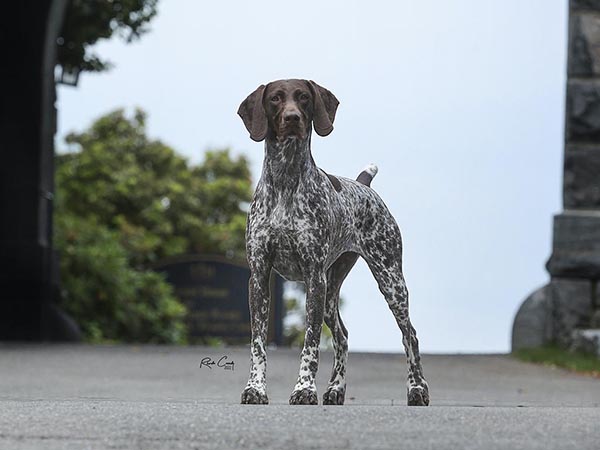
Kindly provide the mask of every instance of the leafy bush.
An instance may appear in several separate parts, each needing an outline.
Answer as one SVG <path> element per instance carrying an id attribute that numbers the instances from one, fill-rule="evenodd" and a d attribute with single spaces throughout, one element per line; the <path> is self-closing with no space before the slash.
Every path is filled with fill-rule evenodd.
<path id="1" fill-rule="evenodd" d="M 87 339 L 92 342 L 123 341 L 166 343 L 184 343 L 186 338 L 183 320 L 186 311 L 184 306 L 174 297 L 171 286 L 156 272 L 133 269 L 129 264 L 127 251 L 119 242 L 119 234 L 94 221 L 69 215 L 57 217 L 55 242 L 57 248 L 61 250 L 62 307 L 76 319 Z"/>
<path id="2" fill-rule="evenodd" d="M 152 264 L 164 257 L 185 253 L 211 253 L 245 257 L 245 212 L 242 206 L 251 200 L 251 183 L 249 167 L 245 157 L 231 158 L 227 150 L 206 152 L 204 164 L 191 167 L 186 160 L 160 141 L 150 140 L 146 135 L 144 111 L 139 110 L 129 119 L 121 109 L 98 119 L 85 133 L 68 135 L 67 141 L 79 151 L 56 155 L 55 247 L 60 251 L 61 263 L 62 306 L 79 324 L 89 341 L 185 342 L 186 338 L 184 322 L 185 310 L 161 275 L 152 271 Z"/>

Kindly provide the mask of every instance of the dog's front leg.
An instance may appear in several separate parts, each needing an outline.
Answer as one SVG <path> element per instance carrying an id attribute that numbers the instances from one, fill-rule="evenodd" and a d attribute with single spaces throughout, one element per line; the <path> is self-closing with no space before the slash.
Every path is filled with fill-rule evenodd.
<path id="1" fill-rule="evenodd" d="M 307 292 L 306 301 L 306 328 L 304 344 L 301 356 L 301 361 L 298 379 L 290 398 L 289 404 L 318 404 L 318 400 L 315 381 L 319 359 L 319 347 L 324 315 L 324 308 L 326 293 L 326 277 L 324 272 L 318 272 L 309 277 L 306 283 Z"/>
<path id="2" fill-rule="evenodd" d="M 249 301 L 252 339 L 251 342 L 251 366 L 249 379 L 246 387 L 242 393 L 241 400 L 241 404 L 268 404 L 268 399 L 266 391 L 266 367 L 267 359 L 265 346 L 267 337 L 269 305 L 270 294 L 269 289 L 269 282 L 271 267 L 258 267 L 251 268 L 251 274 L 249 282 Z"/>

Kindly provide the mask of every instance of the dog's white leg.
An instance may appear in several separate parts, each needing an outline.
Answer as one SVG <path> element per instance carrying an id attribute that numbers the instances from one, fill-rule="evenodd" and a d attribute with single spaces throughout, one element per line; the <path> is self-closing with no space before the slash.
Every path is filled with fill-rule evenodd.
<path id="1" fill-rule="evenodd" d="M 315 379 L 318 368 L 320 339 L 324 317 L 324 310 L 326 294 L 326 275 L 322 272 L 317 272 L 306 281 L 307 292 L 306 305 L 306 328 L 304 344 L 301 356 L 301 361 L 298 379 L 290 398 L 289 404 L 318 404 L 318 400 L 316 388 Z"/>
<path id="2" fill-rule="evenodd" d="M 429 405 L 429 388 L 423 374 L 420 358 L 418 338 L 409 318 L 409 301 L 408 292 L 402 270 L 402 241 L 400 231 L 390 214 L 387 220 L 376 222 L 368 215 L 363 220 L 377 223 L 362 236 L 361 254 L 367 263 L 378 284 L 380 290 L 387 302 L 403 335 L 403 343 L 407 358 L 408 368 L 407 395 L 409 405 Z"/>
<path id="3" fill-rule="evenodd" d="M 328 299 L 327 302 L 335 301 L 336 305 L 326 306 L 325 322 L 330 329 L 333 337 L 334 357 L 332 372 L 327 389 L 323 396 L 323 404 L 336 405 L 343 405 L 345 400 L 346 383 L 345 379 L 347 363 L 348 346 L 347 341 L 348 333 L 341 319 L 338 306 L 339 298 L 339 293 L 336 299 Z M 331 307 L 331 311 L 327 310 Z"/>
<path id="4" fill-rule="evenodd" d="M 408 291 L 402 275 L 397 278 L 395 285 L 392 289 L 387 291 L 386 299 L 390 308 L 403 335 L 403 345 L 407 356 L 408 372 L 407 387 L 408 405 L 423 406 L 429 404 L 429 390 L 427 382 L 424 377 L 420 360 L 419 344 L 415 330 L 412 325 L 409 318 L 408 303 Z"/>
<path id="5" fill-rule="evenodd" d="M 251 364 L 249 380 L 241 396 L 241 403 L 252 404 L 268 404 L 268 399 L 266 391 L 266 365 L 267 363 L 266 346 L 269 306 L 269 287 L 270 267 L 263 270 L 251 270 L 251 274 L 249 282 L 249 301 L 251 321 L 252 340 L 251 341 Z"/>
<path id="6" fill-rule="evenodd" d="M 349 252 L 340 256 L 327 272 L 327 293 L 325 309 L 325 322 L 331 331 L 333 340 L 334 352 L 334 359 L 332 372 L 327 389 L 323 395 L 323 404 L 334 405 L 343 405 L 345 400 L 346 382 L 346 373 L 348 346 L 347 340 L 348 333 L 339 313 L 339 298 L 341 285 L 358 258 L 356 253 Z"/>
<path id="7" fill-rule="evenodd" d="M 429 404 L 429 390 L 427 382 L 424 378 L 420 358 L 419 345 L 415 330 L 412 326 L 409 317 L 408 290 L 401 269 L 400 263 L 395 261 L 387 267 L 381 260 L 368 260 L 367 262 L 390 308 L 403 335 L 403 343 L 407 358 L 408 368 L 407 393 L 408 405 L 424 406 Z"/>

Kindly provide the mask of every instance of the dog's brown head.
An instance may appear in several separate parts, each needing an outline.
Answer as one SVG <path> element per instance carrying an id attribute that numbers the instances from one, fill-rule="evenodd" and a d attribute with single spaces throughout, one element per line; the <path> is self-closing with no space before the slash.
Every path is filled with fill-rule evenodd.
<path id="1" fill-rule="evenodd" d="M 260 86 L 243 101 L 239 108 L 238 112 L 250 134 L 251 139 L 258 142 L 266 138 L 281 141 L 291 138 L 307 139 L 311 131 L 311 124 L 320 136 L 326 136 L 331 133 L 339 101 L 330 91 L 320 86 L 313 81 L 291 79 L 274 81 Z"/>

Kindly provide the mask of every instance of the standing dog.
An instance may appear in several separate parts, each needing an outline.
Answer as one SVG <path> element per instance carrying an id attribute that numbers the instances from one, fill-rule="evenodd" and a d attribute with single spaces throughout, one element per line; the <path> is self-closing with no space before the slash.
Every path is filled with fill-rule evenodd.
<path id="1" fill-rule="evenodd" d="M 249 283 L 249 300 L 252 333 L 250 377 L 241 397 L 241 403 L 267 404 L 266 383 L 266 344 L 269 304 L 269 279 L 272 268 L 289 280 L 304 282 L 306 287 L 306 330 L 298 379 L 289 400 L 289 404 L 318 404 L 315 380 L 318 365 L 320 337 L 323 319 L 332 332 L 335 354 L 332 374 L 322 403 L 340 405 L 344 403 L 347 354 L 347 332 L 339 314 L 339 293 L 341 284 L 359 256 L 366 261 L 401 330 L 408 363 L 407 397 L 409 405 L 429 405 L 428 385 L 423 376 L 416 333 L 409 320 L 408 293 L 402 273 L 402 245 L 400 231 L 393 217 L 379 196 L 368 185 L 378 169 L 372 165 L 360 174 L 357 181 L 328 175 L 317 167 L 312 157 L 310 147 L 312 127 L 321 136 L 330 135 L 339 102 L 331 92 L 312 81 L 292 79 L 275 81 L 259 87 L 242 102 L 238 111 L 252 139 L 257 142 L 265 140 L 265 155 L 262 174 L 249 210 L 246 236 L 247 256 L 251 273 Z"/>

